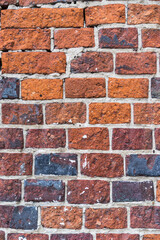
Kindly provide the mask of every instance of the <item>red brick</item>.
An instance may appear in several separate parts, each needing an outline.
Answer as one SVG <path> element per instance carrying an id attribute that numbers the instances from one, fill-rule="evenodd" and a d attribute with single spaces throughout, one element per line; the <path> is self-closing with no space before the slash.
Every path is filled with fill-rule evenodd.
<path id="1" fill-rule="evenodd" d="M 8 202 L 17 201 L 17 202 L 21 200 L 21 181 L 17 180 L 12 180 L 0 179 L 0 201 L 4 201 Z"/>
<path id="2" fill-rule="evenodd" d="M 63 73 L 65 72 L 66 64 L 66 58 L 65 53 L 59 52 L 10 52 L 6 52 L 2 54 L 2 72 L 5 73 L 13 73 L 20 74 L 25 73 L 32 74 L 36 73 L 41 74 L 50 74 L 55 72 L 59 73 Z"/>
<path id="3" fill-rule="evenodd" d="M 46 29 L 38 29 L 34 30 L 30 29 L 6 29 L 0 31 L 0 49 L 3 50 L 20 50 L 18 49 L 25 50 L 31 50 L 50 49 L 50 30 Z"/>
<path id="4" fill-rule="evenodd" d="M 6 6 L 10 5 L 18 3 L 17 2 L 17 0 L 0 0 L 0 6 Z M 1 240 L 1 239 L 0 238 L 0 240 Z"/>
<path id="5" fill-rule="evenodd" d="M 78 149 L 91 149 L 104 150 L 108 150 L 109 148 L 109 133 L 107 128 L 80 128 L 78 129 L 69 129 L 69 133 L 68 131 L 69 137 L 69 148 Z"/>
<path id="6" fill-rule="evenodd" d="M 25 240 L 23 239 L 30 240 L 48 240 L 49 238 L 49 236 L 45 234 L 33 234 L 17 233 L 9 233 L 8 236 L 7 240 L 18 240 L 22 239 Z"/>
<path id="7" fill-rule="evenodd" d="M 54 27 L 58 28 L 75 27 L 83 27 L 83 9 L 77 8 L 26 8 L 22 9 L 11 9 L 3 10 L 1 13 L 1 19 L 2 29 L 7 28 L 47 28 Z"/>
<path id="8" fill-rule="evenodd" d="M 2 123 L 5 124 L 21 124 L 28 125 L 43 124 L 43 120 L 42 105 L 36 104 L 15 104 L 5 103 L 7 104 L 2 104 Z"/>
<path id="9" fill-rule="evenodd" d="M 82 225 L 82 209 L 77 207 L 68 207 L 58 206 L 56 207 L 42 207 L 41 210 L 41 218 L 42 226 L 48 228 L 55 228 L 60 229 L 64 228 L 69 229 L 80 229 Z"/>
<path id="10" fill-rule="evenodd" d="M 56 30 L 54 34 L 54 44 L 55 48 L 60 48 L 58 49 L 65 48 L 69 48 L 86 47 L 93 47 L 95 46 L 94 39 L 94 29 L 92 28 L 83 28 L 79 29 L 70 29 Z"/>
<path id="11" fill-rule="evenodd" d="M 148 234 L 143 236 L 143 240 L 160 240 L 160 234 Z"/>
<path id="12" fill-rule="evenodd" d="M 63 80 L 59 79 L 26 79 L 21 82 L 21 95 L 22 99 L 27 100 L 43 100 L 58 99 L 62 99 L 63 97 Z"/>
<path id="13" fill-rule="evenodd" d="M 127 212 L 125 208 L 114 208 L 98 209 L 88 208 L 90 209 L 86 209 L 85 216 L 85 227 L 91 229 L 101 229 L 105 228 L 112 229 L 122 229 L 127 227 Z"/>
<path id="14" fill-rule="evenodd" d="M 5 232 L 1 231 L 0 232 L 0 240 L 5 240 Z"/>
<path id="15" fill-rule="evenodd" d="M 160 41 L 159 43 L 160 35 L 160 29 L 143 29 L 142 32 L 142 44 L 145 49 L 147 47 L 160 48 Z"/>
<path id="16" fill-rule="evenodd" d="M 66 138 L 65 131 L 66 130 L 60 129 L 30 129 L 27 131 L 26 142 L 26 147 L 29 148 L 56 148 L 65 147 Z"/>
<path id="17" fill-rule="evenodd" d="M 68 190 L 67 199 L 69 203 L 74 204 L 85 204 L 104 203 L 108 203 L 110 199 L 110 187 L 109 182 L 98 180 L 70 180 L 72 181 L 68 181 L 68 185 L 67 190 Z"/>
<path id="18" fill-rule="evenodd" d="M 24 181 L 24 200 L 28 202 L 28 201 L 39 202 L 43 202 L 47 201 L 52 202 L 62 202 L 64 201 L 65 189 L 65 185 L 62 181 L 50 180 L 39 180 L 29 179 Z"/>
<path id="19" fill-rule="evenodd" d="M 149 24 L 160 24 L 160 16 L 159 18 L 160 6 L 158 5 L 152 5 L 134 4 L 129 4 L 128 7 L 128 24 Z"/>
<path id="20" fill-rule="evenodd" d="M 116 73 L 119 74 L 149 74 L 156 73 L 156 53 L 146 52 L 144 53 L 117 53 L 116 60 Z"/>
<path id="21" fill-rule="evenodd" d="M 1 128 L 0 131 L 0 149 L 23 149 L 23 131 L 22 129 L 10 128 Z"/>
<path id="22" fill-rule="evenodd" d="M 97 234 L 96 236 L 96 240 L 139 240 L 139 235 L 137 234 Z"/>
<path id="23" fill-rule="evenodd" d="M 154 206 L 138 206 L 134 207 L 131 207 L 130 213 L 131 221 L 131 228 L 147 228 L 147 229 L 151 228 L 156 229 L 160 229 L 160 207 Z"/>
<path id="24" fill-rule="evenodd" d="M 158 103 L 151 103 L 153 104 L 147 103 L 138 103 L 134 104 L 134 123 L 137 124 L 160 124 L 160 104 Z"/>
<path id="25" fill-rule="evenodd" d="M 101 6 L 95 6 L 86 8 L 85 12 L 86 24 L 88 26 L 92 26 L 100 24 L 104 24 L 119 23 L 125 23 L 125 5 L 121 4 L 107 4 L 109 5 Z"/>
<path id="26" fill-rule="evenodd" d="M 33 159 L 32 154 L 28 153 L 0 153 L 0 167 L 1 165 L 0 171 L 0 175 L 3 176 L 15 176 L 28 175 L 32 175 L 32 167 Z"/>
<path id="27" fill-rule="evenodd" d="M 80 102 L 81 103 L 50 103 L 46 105 L 46 123 L 49 124 L 55 124 L 53 123 L 62 124 L 72 124 L 81 123 L 85 123 L 86 119 L 86 106 L 84 103 Z"/>
<path id="28" fill-rule="evenodd" d="M 86 53 L 82 53 L 82 55 L 76 58 L 71 61 L 71 72 L 74 73 L 82 73 L 86 72 L 86 73 L 106 72 L 112 72 L 113 70 L 113 56 L 111 53 L 101 52 L 84 52 Z"/>
<path id="29" fill-rule="evenodd" d="M 115 128 L 117 129 L 113 129 L 112 145 L 112 149 L 115 150 L 131 150 L 152 149 L 152 130 L 148 129 L 139 129 L 119 128 Z"/>
<path id="30" fill-rule="evenodd" d="M 159 203 L 160 201 L 160 181 L 158 179 L 156 189 L 156 199 Z"/>
<path id="31" fill-rule="evenodd" d="M 160 129 L 158 128 L 156 129 L 155 130 L 155 139 L 156 145 L 156 149 L 160 150 Z"/>
<path id="32" fill-rule="evenodd" d="M 103 78 L 68 78 L 66 79 L 65 80 L 65 94 L 66 98 L 94 98 L 105 97 L 106 95 L 105 79 Z"/>
<path id="33" fill-rule="evenodd" d="M 117 154 L 113 154 L 95 153 L 91 153 L 89 154 L 82 154 L 81 157 L 81 174 L 86 175 L 92 177 L 106 177 L 110 178 L 117 177 L 121 177 L 124 175 L 123 164 L 123 159 L 121 155 Z"/>
<path id="34" fill-rule="evenodd" d="M 126 103 L 93 103 L 89 104 L 89 120 L 90 124 L 112 124 L 129 123 L 131 120 L 131 109 L 130 104 Z"/>
<path id="35" fill-rule="evenodd" d="M 51 240 L 63 240 L 61 239 L 66 240 L 93 240 L 93 236 L 89 233 L 81 233 L 77 234 L 55 234 L 51 235 Z"/>
<path id="36" fill-rule="evenodd" d="M 104 29 L 100 29 L 99 32 L 99 44 L 100 48 L 137 48 L 138 46 L 138 32 L 136 28 L 106 28 Z"/>
<path id="37" fill-rule="evenodd" d="M 126 79 L 111 78 L 109 78 L 108 83 L 108 96 L 111 98 L 147 98 L 148 96 L 148 94 L 149 80 L 145 78 Z"/>

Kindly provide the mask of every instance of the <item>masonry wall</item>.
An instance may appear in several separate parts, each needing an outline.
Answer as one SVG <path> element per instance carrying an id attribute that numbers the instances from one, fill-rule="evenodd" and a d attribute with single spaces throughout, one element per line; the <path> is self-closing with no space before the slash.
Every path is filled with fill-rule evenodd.
<path id="1" fill-rule="evenodd" d="M 159 64 L 160 42 L 160 1 L 144 0 L 112 0 L 92 1 L 48 0 L 1 0 L 1 22 L 0 39 L 1 61 L 0 92 L 0 240 L 160 240 L 160 72 Z"/>

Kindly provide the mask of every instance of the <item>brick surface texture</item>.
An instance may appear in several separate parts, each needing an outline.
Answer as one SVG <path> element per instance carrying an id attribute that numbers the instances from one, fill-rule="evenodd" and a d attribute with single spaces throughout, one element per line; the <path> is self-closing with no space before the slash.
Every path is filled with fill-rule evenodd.
<path id="1" fill-rule="evenodd" d="M 160 0 L 0 0 L 0 240 L 160 240 Z"/>

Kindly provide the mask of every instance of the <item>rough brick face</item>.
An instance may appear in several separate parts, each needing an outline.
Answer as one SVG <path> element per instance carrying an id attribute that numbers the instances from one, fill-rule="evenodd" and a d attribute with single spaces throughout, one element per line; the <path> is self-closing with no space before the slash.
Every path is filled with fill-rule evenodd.
<path id="1" fill-rule="evenodd" d="M 0 201 L 6 201 L 10 202 L 15 201 L 19 202 L 21 199 L 21 181 L 17 180 L 10 180 L 0 179 Z"/>
<path id="2" fill-rule="evenodd" d="M 79 29 L 75 29 L 59 30 L 55 31 L 54 36 L 54 40 L 55 48 L 60 48 L 58 49 L 64 48 L 89 47 L 94 47 L 94 29 L 92 28 L 83 28 Z"/>
<path id="3" fill-rule="evenodd" d="M 66 207 L 58 206 L 56 207 L 43 207 L 41 208 L 41 212 L 42 226 L 49 228 L 56 228 L 76 229 L 80 229 L 82 224 L 82 209 L 77 207 Z"/>
<path id="4" fill-rule="evenodd" d="M 160 45 L 159 41 L 160 35 L 160 30 L 158 29 L 143 29 L 142 32 L 142 41 L 143 47 L 158 47 L 159 49 Z"/>
<path id="5" fill-rule="evenodd" d="M 81 233 L 79 234 L 55 234 L 51 235 L 51 240 L 62 240 L 60 239 L 69 240 L 93 240 L 93 238 L 91 234 L 89 233 Z"/>
<path id="6" fill-rule="evenodd" d="M 0 149 L 22 149 L 23 147 L 23 131 L 22 129 L 10 128 L 1 128 L 0 131 Z"/>
<path id="7" fill-rule="evenodd" d="M 137 234 L 97 234 L 96 236 L 96 240 L 139 240 L 139 235 Z"/>
<path id="8" fill-rule="evenodd" d="M 82 128 L 80 129 L 69 129 L 69 148 L 78 149 L 91 149 L 104 150 L 108 150 L 109 146 L 109 136 L 108 129 L 106 128 Z"/>
<path id="9" fill-rule="evenodd" d="M 81 123 L 85 123 L 86 119 L 86 106 L 85 104 L 81 102 L 82 103 L 55 103 L 47 104 L 46 107 L 46 123 L 49 124 L 57 123 L 62 124 L 70 124 Z"/>
<path id="10" fill-rule="evenodd" d="M 58 99 L 62 99 L 63 95 L 63 83 L 61 79 L 26 79 L 21 82 L 21 95 L 22 99 L 27 100 L 43 100 Z"/>
<path id="11" fill-rule="evenodd" d="M 106 96 L 106 92 L 105 79 L 103 78 L 67 78 L 69 79 L 65 79 L 65 92 L 66 98 L 97 98 L 104 97 Z"/>
<path id="12" fill-rule="evenodd" d="M 143 240 L 159 240 L 160 239 L 160 235 L 158 234 L 148 234 L 143 236 Z"/>
<path id="13" fill-rule="evenodd" d="M 160 129 L 155 129 L 155 135 L 156 149 L 158 149 L 159 151 L 160 147 Z"/>
<path id="14" fill-rule="evenodd" d="M 146 52 L 144 53 L 117 53 L 116 60 L 116 73 L 119 74 L 133 74 L 131 75 L 139 74 L 137 75 L 144 74 L 149 74 L 156 73 L 156 53 Z"/>
<path id="15" fill-rule="evenodd" d="M 159 100 L 160 96 L 160 78 L 152 78 L 151 81 L 151 94 L 152 98 L 158 98 Z"/>
<path id="16" fill-rule="evenodd" d="M 2 77 L 0 80 L 0 99 L 18 99 L 19 97 L 19 80 L 16 78 L 6 78 Z"/>
<path id="17" fill-rule="evenodd" d="M 125 208 L 115 208 L 97 209 L 87 208 L 85 214 L 85 227 L 91 229 L 101 229 L 105 228 L 112 229 L 122 229 L 127 227 L 127 212 Z"/>
<path id="18" fill-rule="evenodd" d="M 113 78 L 109 78 L 108 85 L 108 96 L 111 98 L 147 98 L 148 96 L 148 91 L 149 83 L 148 79 L 144 78 L 126 79 Z"/>
<path id="19" fill-rule="evenodd" d="M 5 73 L 21 73 L 32 74 L 36 73 L 41 74 L 47 74 L 56 72 L 59 73 L 63 73 L 65 72 L 66 62 L 66 58 L 64 53 L 56 52 L 57 53 L 41 52 L 25 52 L 21 53 L 13 52 L 15 53 L 8 52 L 10 53 L 3 53 L 2 56 L 3 65 L 2 66 L 2 72 Z"/>
<path id="20" fill-rule="evenodd" d="M 36 104 L 33 105 L 29 104 L 3 104 L 2 107 L 2 122 L 5 124 L 21 124 L 28 125 L 43 124 L 43 118 L 42 109 L 42 105 Z"/>
<path id="21" fill-rule="evenodd" d="M 2 231 L 0 231 L 0 240 L 5 240 L 5 233 Z"/>
<path id="22" fill-rule="evenodd" d="M 89 106 L 89 120 L 90 124 L 110 124 L 108 123 L 114 124 L 125 123 L 129 123 L 131 119 L 131 113 L 130 104 L 111 103 L 91 103 Z"/>
<path id="23" fill-rule="evenodd" d="M 95 180 L 73 180 L 68 182 L 68 188 L 67 199 L 69 203 L 76 204 L 88 204 L 101 203 L 105 203 L 109 202 L 110 196 L 110 190 L 109 183 L 105 181 Z"/>
<path id="24" fill-rule="evenodd" d="M 65 131 L 62 129 L 31 129 L 27 131 L 26 142 L 26 147 L 29 148 L 54 148 L 65 147 L 65 140 L 66 142 Z"/>
<path id="25" fill-rule="evenodd" d="M 45 234 L 25 234 L 21 233 L 23 234 L 19 233 L 21 234 L 15 233 L 11 233 L 9 234 L 8 235 L 8 239 L 6 240 L 17 240 L 26 238 L 28 240 L 48 240 L 49 238 L 49 236 Z"/>

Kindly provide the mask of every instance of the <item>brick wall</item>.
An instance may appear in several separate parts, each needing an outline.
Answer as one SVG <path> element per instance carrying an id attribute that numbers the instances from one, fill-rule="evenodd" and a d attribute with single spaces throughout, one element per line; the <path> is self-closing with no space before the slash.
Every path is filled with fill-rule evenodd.
<path id="1" fill-rule="evenodd" d="M 1 55 L 0 104 L 0 240 L 160 240 L 160 69 L 159 65 L 160 41 L 160 0 L 146 0 L 104 0 L 100 1 L 40 0 L 0 0 L 1 13 L 0 47 Z"/>

